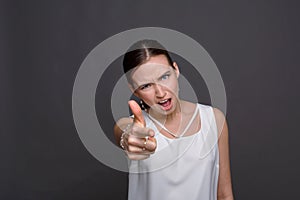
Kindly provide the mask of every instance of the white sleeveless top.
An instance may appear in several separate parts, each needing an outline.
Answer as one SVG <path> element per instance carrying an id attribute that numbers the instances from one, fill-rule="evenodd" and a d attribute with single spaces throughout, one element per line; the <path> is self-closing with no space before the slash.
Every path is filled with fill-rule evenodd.
<path id="1" fill-rule="evenodd" d="M 161 134 L 145 112 L 143 113 L 146 122 L 146 126 L 152 128 L 155 132 L 155 137 L 157 141 L 157 149 L 148 159 L 136 161 L 134 160 L 129 160 L 129 181 L 128 200 L 213 200 L 217 200 L 217 190 L 219 171 L 219 157 L 217 129 L 213 109 L 209 106 L 198 104 L 197 108 L 200 113 L 201 129 L 195 134 L 189 136 L 185 136 L 177 139 L 171 139 Z"/>

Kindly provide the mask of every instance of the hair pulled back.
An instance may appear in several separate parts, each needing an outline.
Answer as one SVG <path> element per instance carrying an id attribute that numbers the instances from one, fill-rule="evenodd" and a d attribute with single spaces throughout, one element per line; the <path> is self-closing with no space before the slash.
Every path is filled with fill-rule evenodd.
<path id="1" fill-rule="evenodd" d="M 167 59 L 169 64 L 173 67 L 173 62 L 170 56 L 168 51 L 160 43 L 155 40 L 151 40 L 145 39 L 137 42 L 132 45 L 127 51 L 124 56 L 123 61 L 123 70 L 125 74 L 134 68 L 145 63 L 146 62 L 153 56 L 164 55 Z M 127 77 L 128 79 L 128 74 Z"/>

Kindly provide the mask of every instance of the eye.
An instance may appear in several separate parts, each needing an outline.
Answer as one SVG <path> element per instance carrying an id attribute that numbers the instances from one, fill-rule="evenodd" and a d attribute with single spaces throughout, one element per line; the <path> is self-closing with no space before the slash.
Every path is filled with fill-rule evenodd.
<path id="1" fill-rule="evenodd" d="M 141 86 L 140 85 L 140 90 L 144 90 L 150 87 L 152 85 L 150 84 L 146 84 Z"/>
<path id="2" fill-rule="evenodd" d="M 166 74 L 162 76 L 161 79 L 162 80 L 167 80 L 170 76 L 170 74 Z"/>

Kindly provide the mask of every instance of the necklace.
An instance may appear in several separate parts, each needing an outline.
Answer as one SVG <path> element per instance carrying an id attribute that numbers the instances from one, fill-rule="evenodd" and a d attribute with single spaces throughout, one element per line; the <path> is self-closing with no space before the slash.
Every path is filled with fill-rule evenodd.
<path id="1" fill-rule="evenodd" d="M 178 138 L 182 137 L 191 125 L 194 120 L 194 117 L 195 119 L 197 113 L 196 111 L 198 110 L 197 107 L 196 107 L 192 117 L 189 122 L 188 124 L 182 133 L 179 135 L 176 134 L 167 129 L 164 125 L 154 118 L 149 114 L 148 115 L 151 120 L 158 125 L 164 130 L 173 136 L 173 137 Z"/>

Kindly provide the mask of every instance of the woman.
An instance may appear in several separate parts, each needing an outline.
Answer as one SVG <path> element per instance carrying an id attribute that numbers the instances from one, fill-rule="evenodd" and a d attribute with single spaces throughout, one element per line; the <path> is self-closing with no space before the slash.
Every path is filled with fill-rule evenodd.
<path id="1" fill-rule="evenodd" d="M 224 115 L 220 110 L 204 105 L 190 102 L 179 99 L 178 94 L 179 89 L 178 78 L 180 74 L 178 66 L 171 58 L 169 54 L 161 44 L 153 40 L 143 40 L 134 44 L 124 56 L 123 65 L 131 91 L 141 100 L 141 107 L 133 100 L 129 101 L 129 106 L 132 112 L 132 117 L 120 119 L 114 127 L 115 138 L 120 147 L 124 149 L 129 159 L 129 184 L 128 199 L 149 200 L 187 199 L 192 200 L 233 200 L 230 171 L 228 131 Z M 208 145 L 208 138 L 216 138 L 216 145 Z"/>

